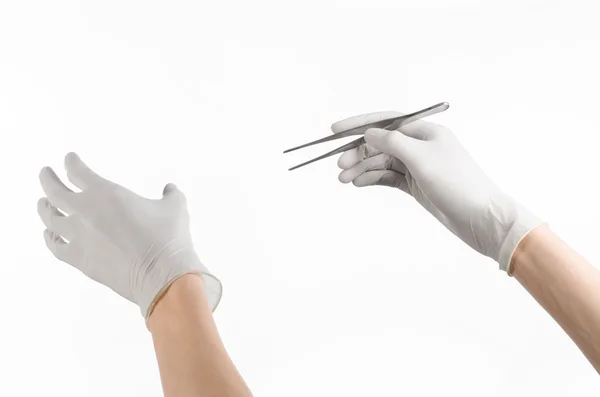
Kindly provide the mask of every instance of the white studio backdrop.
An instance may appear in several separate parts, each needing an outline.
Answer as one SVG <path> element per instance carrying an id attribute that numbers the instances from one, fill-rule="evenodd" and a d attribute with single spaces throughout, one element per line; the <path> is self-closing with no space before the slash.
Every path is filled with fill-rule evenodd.
<path id="1" fill-rule="evenodd" d="M 0 114 L 3 223 L 1 245 L 0 396 L 161 396 L 160 381 L 149 334 L 136 307 L 52 257 L 45 247 L 35 205 L 42 192 L 36 175 L 43 165 L 51 165 L 64 178 L 63 155 L 74 150 L 98 173 L 148 197 L 159 197 L 165 183 L 175 181 L 188 196 L 195 244 L 201 258 L 224 283 L 224 298 L 215 315 L 227 348 L 256 396 L 597 396 L 600 385 L 597 374 L 566 335 L 517 283 L 499 271 L 495 263 L 473 252 L 400 191 L 376 187 L 360 189 L 338 183 L 335 157 L 289 173 L 287 168 L 331 147 L 327 145 L 283 156 L 283 149 L 326 135 L 332 122 L 361 113 L 383 110 L 413 111 L 446 100 L 452 108 L 431 119 L 451 127 L 473 156 L 500 186 L 550 223 L 554 230 L 596 265 L 600 264 L 598 167 L 600 38 L 597 1 L 401 1 L 365 0 L 284 2 L 280 1 L 18 1 L 0 1 Z"/>

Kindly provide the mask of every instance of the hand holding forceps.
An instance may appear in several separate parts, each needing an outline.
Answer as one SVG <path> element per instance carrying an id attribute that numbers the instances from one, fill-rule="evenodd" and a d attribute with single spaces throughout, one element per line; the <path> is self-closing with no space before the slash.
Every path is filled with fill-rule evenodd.
<path id="1" fill-rule="evenodd" d="M 366 124 L 325 137 L 293 148 L 285 150 L 283 153 L 288 153 L 299 149 L 318 144 L 351 136 L 362 135 L 370 128 L 380 128 L 388 130 L 396 130 L 403 126 L 419 119 L 445 111 L 449 108 L 448 102 L 442 102 L 424 109 L 405 115 L 384 119 L 379 121 Z M 360 146 L 366 143 L 364 136 L 322 155 L 288 169 L 291 171 L 317 161 L 349 150 Z"/>

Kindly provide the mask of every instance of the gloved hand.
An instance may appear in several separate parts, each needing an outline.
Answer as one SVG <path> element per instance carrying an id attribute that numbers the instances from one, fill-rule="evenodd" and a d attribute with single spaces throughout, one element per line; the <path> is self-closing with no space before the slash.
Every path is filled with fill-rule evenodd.
<path id="1" fill-rule="evenodd" d="M 367 144 L 341 155 L 337 164 L 344 170 L 339 174 L 339 180 L 344 183 L 352 182 L 356 186 L 384 185 L 397 188 L 409 194 L 452 232 L 475 250 L 497 261 L 500 268 L 510 274 L 510 263 L 515 249 L 524 236 L 531 230 L 543 222 L 501 191 L 485 174 L 466 151 L 452 132 L 447 127 L 420 120 L 401 127 L 399 131 L 390 131 L 379 129 L 368 129 L 365 134 Z M 331 129 L 334 133 L 386 118 L 403 115 L 396 112 L 379 112 L 353 117 L 333 124 Z"/>
<path id="2" fill-rule="evenodd" d="M 210 307 L 213 311 L 221 300 L 222 288 L 220 281 L 212 276 L 200 261 L 194 249 L 189 229 L 189 218 L 185 196 L 174 184 L 165 185 L 162 199 L 149 199 L 142 197 L 123 187 L 101 177 L 86 166 L 75 153 L 69 153 L 64 160 L 68 178 L 82 192 L 74 192 L 64 185 L 51 168 L 45 166 L 40 173 L 40 182 L 47 197 L 40 199 L 38 203 L 38 212 L 46 228 L 44 235 L 47 246 L 56 258 L 73 266 L 92 279 L 103 284 L 140 307 L 142 315 L 147 319 L 156 301 L 171 283 L 184 274 L 196 273 L 202 278 Z"/>

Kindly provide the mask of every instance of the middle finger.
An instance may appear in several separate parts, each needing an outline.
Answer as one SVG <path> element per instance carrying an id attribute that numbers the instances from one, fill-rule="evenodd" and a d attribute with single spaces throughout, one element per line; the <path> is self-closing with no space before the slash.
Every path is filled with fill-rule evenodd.
<path id="1" fill-rule="evenodd" d="M 380 153 L 357 163 L 349 169 L 346 169 L 339 174 L 339 180 L 343 183 L 349 183 L 362 174 L 368 171 L 379 170 L 392 170 L 398 173 L 405 174 L 406 172 L 406 166 L 398 159 L 388 154 Z"/>
<path id="2" fill-rule="evenodd" d="M 363 144 L 363 145 L 345 152 L 339 157 L 338 162 L 338 167 L 342 169 L 348 169 L 352 167 L 356 164 L 370 157 L 375 156 L 381 153 L 380 151 L 367 144 Z"/>

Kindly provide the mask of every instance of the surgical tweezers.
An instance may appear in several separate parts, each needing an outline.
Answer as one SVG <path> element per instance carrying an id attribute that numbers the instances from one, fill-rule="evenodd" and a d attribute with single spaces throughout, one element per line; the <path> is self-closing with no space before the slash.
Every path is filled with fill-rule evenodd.
<path id="1" fill-rule="evenodd" d="M 317 144 L 356 135 L 364 135 L 365 131 L 371 128 L 380 128 L 388 130 L 396 130 L 403 126 L 419 119 L 445 111 L 449 108 L 448 102 L 442 102 L 427 108 L 406 115 L 389 118 L 366 124 L 325 137 L 293 148 L 285 150 L 283 153 L 288 153 L 303 148 Z M 322 155 L 288 169 L 290 171 L 325 158 L 341 153 L 360 146 L 366 143 L 364 137 L 360 138 Z"/>

